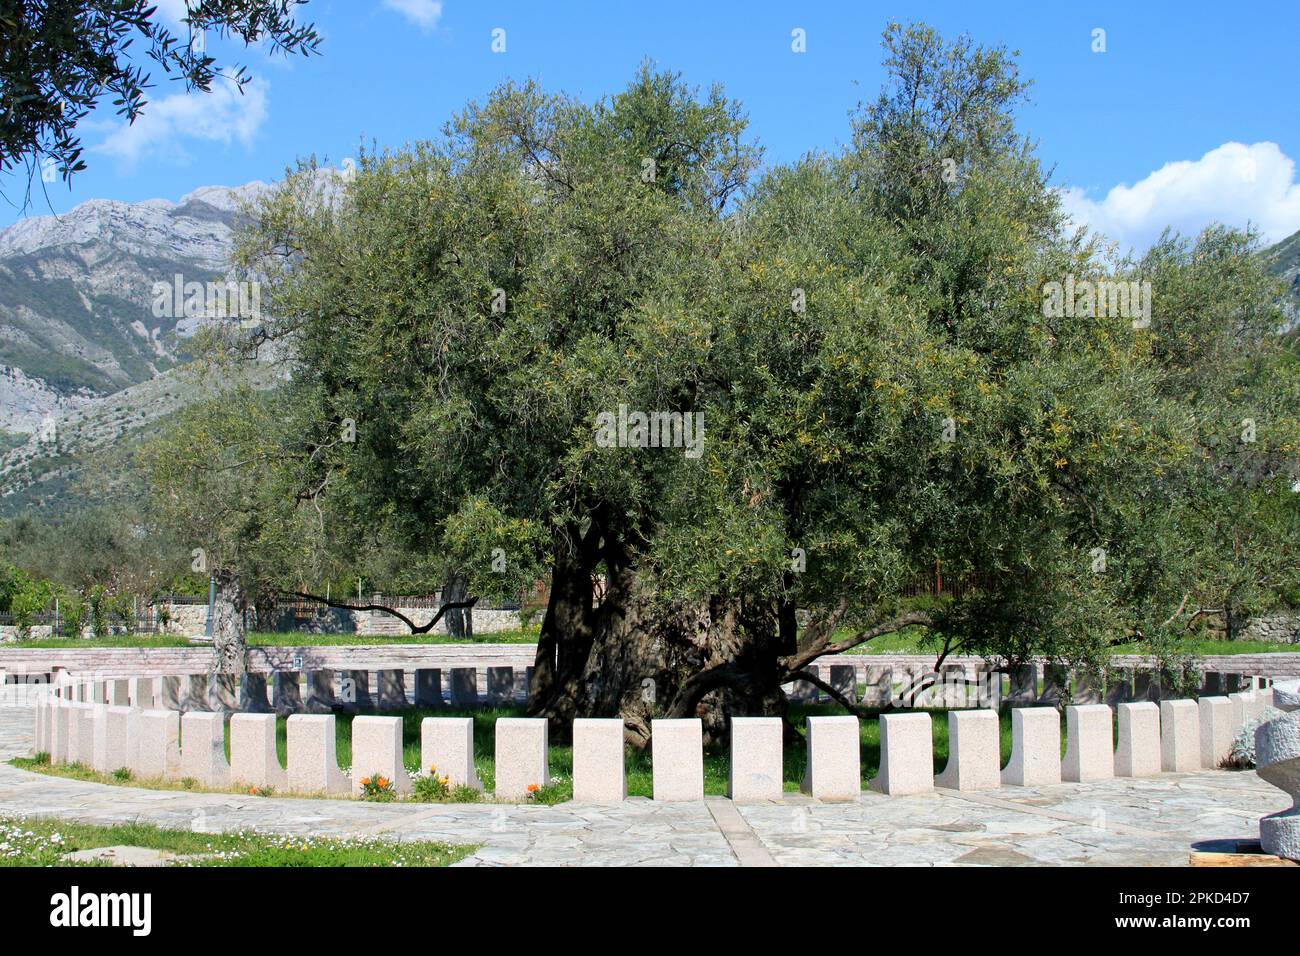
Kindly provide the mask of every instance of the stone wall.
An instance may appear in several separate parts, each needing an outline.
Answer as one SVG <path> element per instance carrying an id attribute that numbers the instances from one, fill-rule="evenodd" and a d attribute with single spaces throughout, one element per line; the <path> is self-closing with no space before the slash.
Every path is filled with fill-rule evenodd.
<path id="1" fill-rule="evenodd" d="M 1251 620 L 1239 636 L 1241 640 L 1296 644 L 1300 642 L 1300 611 L 1285 611 L 1262 616 Z"/>
<path id="2" fill-rule="evenodd" d="M 295 624 L 287 615 L 278 622 L 275 630 L 330 634 L 342 633 L 366 636 L 400 636 L 410 633 L 403 621 L 382 612 L 323 608 L 310 625 Z M 169 621 L 163 632 L 172 635 L 203 635 L 207 630 L 207 604 L 167 604 Z M 520 611 L 516 610 L 474 608 L 472 612 L 474 634 L 486 634 L 519 629 L 521 625 Z M 430 620 L 437 609 L 425 607 L 409 607 L 398 604 L 394 608 L 419 626 Z M 432 633 L 447 634 L 445 619 L 434 627 Z M 383 603 L 383 596 L 376 596 L 372 603 Z"/>
<path id="3" fill-rule="evenodd" d="M 7 643 L 20 641 L 19 629 L 13 625 L 0 625 L 0 642 Z M 50 637 L 52 630 L 52 625 L 35 625 L 30 628 L 30 632 L 24 639 L 41 639 Z"/>

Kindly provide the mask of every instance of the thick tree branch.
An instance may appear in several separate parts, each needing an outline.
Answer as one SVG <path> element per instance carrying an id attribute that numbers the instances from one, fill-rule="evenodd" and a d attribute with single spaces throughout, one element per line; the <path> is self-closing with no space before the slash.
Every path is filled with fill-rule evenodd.
<path id="1" fill-rule="evenodd" d="M 410 618 L 393 608 L 377 604 L 357 605 L 334 601 L 328 598 L 303 592 L 291 592 L 293 596 L 318 602 L 332 608 L 356 611 L 377 611 L 388 614 L 401 620 L 409 629 L 411 634 L 422 634 L 430 632 L 447 611 L 457 609 L 470 609 L 478 602 L 478 597 L 472 597 L 465 601 L 457 602 L 449 602 L 442 605 L 432 619 L 424 625 L 416 625 Z"/>

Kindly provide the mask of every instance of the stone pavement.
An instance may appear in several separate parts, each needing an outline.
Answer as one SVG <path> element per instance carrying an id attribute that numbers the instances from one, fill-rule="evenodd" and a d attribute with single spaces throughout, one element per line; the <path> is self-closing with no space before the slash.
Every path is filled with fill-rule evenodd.
<path id="1" fill-rule="evenodd" d="M 54 816 L 99 824 L 141 821 L 168 827 L 215 831 L 242 829 L 334 836 L 384 835 L 397 839 L 483 844 L 460 865 L 760 866 L 765 865 L 1186 865 L 1191 849 L 1228 849 L 1221 841 L 1258 838 L 1258 817 L 1290 806 L 1287 796 L 1249 772 L 1207 771 L 1112 781 L 960 794 L 947 790 L 900 798 L 865 791 L 854 803 L 823 803 L 795 793 L 778 803 L 738 804 L 717 797 L 690 803 L 659 803 L 637 797 L 616 805 L 564 804 L 558 806 L 389 804 L 161 791 L 80 782 L 26 772 L 0 762 L 0 815 Z M 0 761 L 30 753 L 33 715 L 29 707 L 0 705 Z"/>

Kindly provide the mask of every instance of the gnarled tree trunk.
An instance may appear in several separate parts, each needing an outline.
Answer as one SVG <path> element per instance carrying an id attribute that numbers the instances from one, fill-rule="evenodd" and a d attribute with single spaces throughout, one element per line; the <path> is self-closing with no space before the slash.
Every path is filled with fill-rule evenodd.
<path id="1" fill-rule="evenodd" d="M 776 619 L 744 608 L 741 602 L 717 599 L 671 604 L 656 601 L 631 555 L 607 544 L 597 549 L 593 541 L 572 536 L 556 547 L 550 599 L 543 623 L 529 701 L 530 714 L 550 718 L 554 735 L 564 738 L 574 717 L 623 717 L 627 742 L 643 748 L 650 739 L 650 720 L 659 717 L 700 717 L 708 743 L 726 739 L 728 716 L 785 715 L 786 701 L 777 681 L 778 631 Z M 595 605 L 591 576 L 597 560 L 605 561 L 607 589 L 600 606 Z"/>
<path id="2" fill-rule="evenodd" d="M 230 571 L 217 571 L 215 575 L 216 589 L 212 632 L 215 656 L 214 673 L 236 677 L 243 675 L 247 668 L 247 647 L 244 623 L 244 612 L 246 608 L 246 596 L 237 573 Z"/>

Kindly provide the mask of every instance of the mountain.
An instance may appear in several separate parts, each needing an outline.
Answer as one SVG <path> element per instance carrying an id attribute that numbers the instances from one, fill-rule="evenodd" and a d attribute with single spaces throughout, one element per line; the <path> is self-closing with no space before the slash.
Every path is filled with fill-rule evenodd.
<path id="1" fill-rule="evenodd" d="M 160 199 L 137 203 L 99 200 L 82 203 L 63 216 L 30 217 L 0 232 L 0 514 L 60 503 L 69 496 L 90 455 L 136 441 L 169 414 L 210 390 L 186 370 L 186 342 L 206 319 L 202 315 L 186 317 L 184 307 L 155 309 L 155 282 L 173 290 L 178 275 L 185 282 L 214 283 L 230 276 L 230 253 L 242 206 L 268 187 L 258 181 L 239 187 L 203 187 L 174 203 Z M 270 383 L 271 375 L 255 371 L 252 378 Z"/>
<path id="2" fill-rule="evenodd" d="M 1263 254 L 1271 269 L 1287 283 L 1292 305 L 1300 312 L 1300 231 L 1298 231 L 1269 249 L 1264 250 Z"/>
<path id="3" fill-rule="evenodd" d="M 175 202 L 160 200 L 133 203 L 105 200 L 89 200 L 63 215 L 26 218 L 0 233 L 0 431 L 23 434 L 34 434 L 48 414 L 56 419 L 130 386 L 150 381 L 184 360 L 184 342 L 202 320 L 155 313 L 154 283 L 173 285 L 178 274 L 186 281 L 209 282 L 228 277 L 233 228 L 238 224 L 240 204 L 267 187 L 260 182 L 234 188 L 204 187 Z"/>

